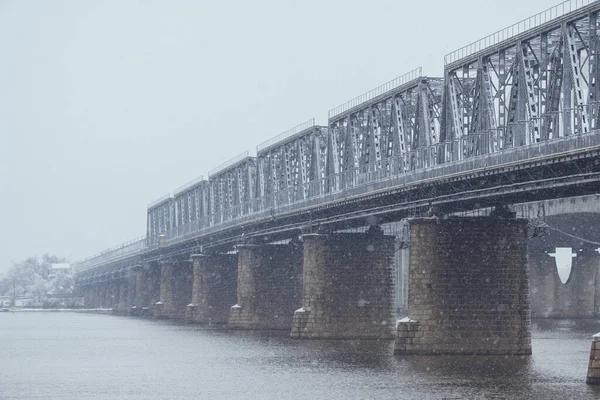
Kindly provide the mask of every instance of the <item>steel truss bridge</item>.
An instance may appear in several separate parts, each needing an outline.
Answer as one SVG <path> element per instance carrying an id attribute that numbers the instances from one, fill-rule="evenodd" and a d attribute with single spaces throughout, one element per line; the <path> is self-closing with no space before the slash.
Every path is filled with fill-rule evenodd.
<path id="1" fill-rule="evenodd" d="M 332 231 L 395 221 L 429 212 L 447 213 L 478 208 L 594 193 L 600 188 L 600 119 L 599 1 L 569 0 L 444 56 L 444 77 L 424 77 L 420 67 L 329 111 L 328 126 L 318 126 L 312 119 L 258 146 L 255 158 L 246 152 L 210 171 L 206 180 L 201 177 L 148 205 L 147 235 L 75 263 L 80 278 L 166 257 L 187 257 L 191 252 L 231 250 L 233 244 L 248 240 L 276 241 L 290 238 L 302 231 L 317 229 Z"/>

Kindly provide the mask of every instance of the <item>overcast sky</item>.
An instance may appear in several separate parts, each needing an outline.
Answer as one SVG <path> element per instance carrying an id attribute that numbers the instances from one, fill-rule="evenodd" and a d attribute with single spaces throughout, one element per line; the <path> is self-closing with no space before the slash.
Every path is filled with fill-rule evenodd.
<path id="1" fill-rule="evenodd" d="M 0 0 L 0 208 L 4 216 L 0 232 L 0 274 L 13 262 L 48 251 L 74 261 L 145 233 L 146 204 L 244 151 L 255 153 L 255 145 L 315 116 L 318 124 L 327 124 L 327 110 L 421 65 L 426 76 L 442 76 L 443 55 L 555 4 L 545 0 L 473 0 L 267 1 L 166 1 Z"/>

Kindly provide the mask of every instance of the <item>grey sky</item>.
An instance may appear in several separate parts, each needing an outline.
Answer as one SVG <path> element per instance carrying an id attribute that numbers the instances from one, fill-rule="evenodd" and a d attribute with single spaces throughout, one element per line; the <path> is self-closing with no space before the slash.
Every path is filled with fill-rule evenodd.
<path id="1" fill-rule="evenodd" d="M 0 162 L 0 207 L 5 218 L 0 231 L 0 274 L 7 269 L 11 261 L 46 252 L 67 256 L 73 261 L 145 233 L 146 204 L 247 149 L 253 154 L 256 145 L 314 116 L 319 124 L 326 124 L 327 110 L 421 65 L 428 76 L 442 76 L 443 55 L 557 3 L 543 0 L 369 1 L 182 1 L 50 1 L 0 0 Z"/>

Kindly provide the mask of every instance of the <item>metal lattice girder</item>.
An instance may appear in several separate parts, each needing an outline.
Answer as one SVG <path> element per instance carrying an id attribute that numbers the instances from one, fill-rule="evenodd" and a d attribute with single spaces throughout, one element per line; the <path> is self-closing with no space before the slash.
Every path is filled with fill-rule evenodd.
<path id="1" fill-rule="evenodd" d="M 329 111 L 329 123 L 330 129 L 327 174 L 349 173 L 353 171 L 360 173 L 382 170 L 386 173 L 393 171 L 404 172 L 419 165 L 410 163 L 408 153 L 438 143 L 440 136 L 440 124 L 443 84 L 443 79 L 421 77 L 421 70 L 417 69 L 358 97 L 343 105 Z M 338 182 L 334 181 L 329 190 L 339 190 Z M 423 154 L 429 152 L 423 149 Z"/>
<path id="2" fill-rule="evenodd" d="M 402 173 L 407 171 L 407 165 L 406 154 L 409 150 L 408 140 L 407 136 L 411 135 L 408 131 L 405 122 L 406 114 L 403 110 L 403 102 L 400 96 L 394 98 L 392 104 L 393 108 L 392 113 L 394 119 L 392 127 L 392 144 L 390 157 L 394 159 L 400 159 L 401 161 L 397 163 L 395 170 Z"/>
<path id="3" fill-rule="evenodd" d="M 248 152 L 245 152 L 209 172 L 209 177 L 208 184 L 210 192 L 211 203 L 218 220 L 225 218 L 233 218 L 241 215 L 245 212 L 241 205 L 252 199 L 247 188 L 251 188 L 253 183 L 250 179 L 255 172 L 255 159 L 248 156 Z"/>
<path id="4" fill-rule="evenodd" d="M 173 198 L 167 195 L 149 204 L 147 210 L 148 220 L 151 224 L 148 228 L 147 232 L 150 237 L 157 236 L 166 232 L 174 226 L 175 226 L 175 215 L 173 212 L 175 201 Z"/>
<path id="5" fill-rule="evenodd" d="M 198 220 L 202 217 L 208 215 L 208 194 L 206 193 L 208 190 L 208 182 L 204 180 L 202 176 L 201 176 L 176 189 L 173 194 L 177 225 L 180 226 L 188 224 L 193 221 Z"/>
<path id="6" fill-rule="evenodd" d="M 148 236 L 156 236 L 167 231 L 173 225 L 170 220 L 171 216 L 171 207 L 174 201 L 173 198 L 167 195 L 149 204 L 147 212 L 149 225 L 147 231 Z"/>
<path id="7" fill-rule="evenodd" d="M 459 91 L 457 87 L 458 83 L 457 82 L 458 78 L 454 72 L 448 74 L 446 81 L 448 85 L 448 91 L 450 98 L 450 106 L 452 114 L 452 128 L 453 134 L 451 137 L 454 139 L 460 139 L 464 135 L 463 124 L 461 119 Z"/>
<path id="8" fill-rule="evenodd" d="M 600 2 L 581 3 L 575 7 L 571 3 L 552 8 L 521 23 L 450 54 L 445 57 L 446 92 L 449 98 L 444 104 L 448 108 L 444 113 L 448 118 L 444 127 L 443 138 L 456 140 L 462 134 L 472 134 L 485 138 L 478 143 L 478 152 L 496 151 L 504 148 L 524 145 L 575 133 L 587 132 L 592 126 L 597 126 L 597 108 L 598 89 L 596 83 L 600 73 L 597 66 L 598 36 L 598 14 Z M 533 26 L 528 30 L 521 30 L 526 25 Z M 495 137 L 500 143 L 494 145 Z"/>
<path id="9" fill-rule="evenodd" d="M 305 198 L 308 194 L 308 184 L 321 179 L 325 173 L 324 168 L 325 164 L 327 128 L 315 125 L 314 118 L 275 137 L 257 147 L 257 162 L 259 166 L 259 173 L 258 180 L 261 185 L 258 190 L 266 195 L 287 189 L 290 201 L 296 198 Z"/>
<path id="10" fill-rule="evenodd" d="M 585 77 L 583 70 L 584 66 L 581 57 L 581 52 L 586 52 L 586 57 L 589 56 L 589 50 L 585 45 L 585 40 L 577 29 L 576 22 L 566 24 L 564 32 L 567 45 L 567 49 L 569 54 L 570 76 L 572 80 L 573 93 L 576 105 L 580 107 L 579 122 L 580 132 L 585 133 L 589 131 L 589 125 L 587 105 L 588 97 L 588 81 Z"/>
<path id="11" fill-rule="evenodd" d="M 529 127 L 529 131 L 526 137 L 525 144 L 529 145 L 530 144 L 539 142 L 540 138 L 540 129 L 539 96 L 540 88 L 537 84 L 536 80 L 539 76 L 539 65 L 538 61 L 530 47 L 531 43 L 523 43 L 521 46 L 521 64 L 525 86 L 527 99 L 526 104 L 528 113 Z"/>

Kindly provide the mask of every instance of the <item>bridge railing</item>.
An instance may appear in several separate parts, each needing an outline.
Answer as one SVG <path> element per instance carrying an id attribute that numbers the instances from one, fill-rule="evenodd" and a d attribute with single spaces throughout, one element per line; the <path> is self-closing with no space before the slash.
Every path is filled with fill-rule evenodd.
<path id="1" fill-rule="evenodd" d="M 74 263 L 74 269 L 76 273 L 82 272 L 108 263 L 135 256 L 141 254 L 147 247 L 147 243 L 146 236 L 142 236 L 131 240 L 87 258 Z"/>
<path id="2" fill-rule="evenodd" d="M 591 4 L 598 0 L 568 0 L 541 12 L 508 27 L 498 31 L 450 53 L 445 56 L 444 61 L 446 65 L 476 53 L 480 51 L 510 39 L 530 30 Z"/>

